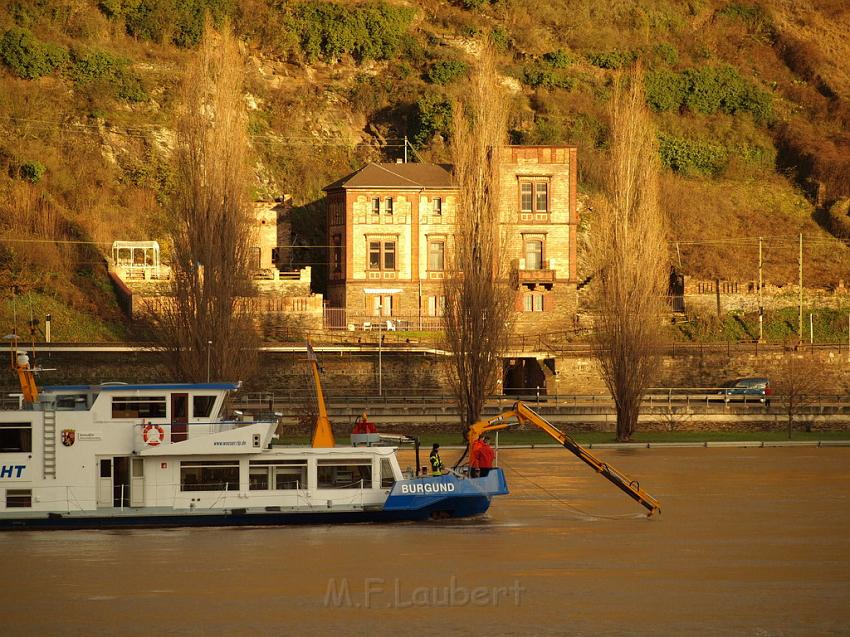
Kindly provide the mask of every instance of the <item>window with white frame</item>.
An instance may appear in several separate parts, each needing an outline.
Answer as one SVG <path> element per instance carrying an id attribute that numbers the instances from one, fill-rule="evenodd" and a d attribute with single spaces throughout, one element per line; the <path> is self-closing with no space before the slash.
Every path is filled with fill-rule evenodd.
<path id="1" fill-rule="evenodd" d="M 387 197 L 385 200 L 385 214 L 392 215 L 394 211 L 394 201 L 392 197 Z"/>
<path id="2" fill-rule="evenodd" d="M 434 215 L 442 215 L 442 206 L 443 202 L 441 197 L 435 197 L 432 201 L 432 210 Z"/>
<path id="3" fill-rule="evenodd" d="M 181 492 L 194 491 L 239 491 L 239 464 L 238 460 L 204 460 L 200 461 L 180 461 L 180 488 Z"/>
<path id="4" fill-rule="evenodd" d="M 294 490 L 307 488 L 307 462 L 300 460 L 267 460 L 265 461 L 250 461 L 249 466 L 249 490 Z"/>
<path id="5" fill-rule="evenodd" d="M 445 267 L 445 241 L 441 239 L 442 240 L 433 240 L 429 241 L 428 256 L 428 271 L 444 271 Z"/>
<path id="6" fill-rule="evenodd" d="M 376 215 L 380 215 L 380 199 L 381 198 L 377 197 L 372 198 L 371 210 L 372 214 Z"/>
<path id="7" fill-rule="evenodd" d="M 318 459 L 317 464 L 317 486 L 321 489 L 372 488 L 372 468 L 371 459 L 361 459 Z"/>
<path id="8" fill-rule="evenodd" d="M 544 213 L 549 211 L 549 185 L 548 180 L 520 180 L 520 208 L 521 212 L 532 213 Z"/>
<path id="9" fill-rule="evenodd" d="M 394 304 L 392 295 L 374 295 L 370 297 L 370 305 L 371 315 L 376 317 L 385 316 L 393 316 L 393 308 Z"/>
<path id="10" fill-rule="evenodd" d="M 370 239 L 368 243 L 368 270 L 375 270 L 394 271 L 396 268 L 396 240 L 380 240 Z"/>
<path id="11" fill-rule="evenodd" d="M 525 270 L 539 270 L 543 268 L 544 248 L 544 242 L 542 238 L 538 237 L 524 237 Z"/>
<path id="12" fill-rule="evenodd" d="M 524 312 L 544 312 L 544 298 L 542 293 L 537 293 L 531 292 L 524 295 Z"/>
<path id="13" fill-rule="evenodd" d="M 445 315 L 446 301 L 446 296 L 427 296 L 427 315 L 430 317 L 442 317 Z"/>

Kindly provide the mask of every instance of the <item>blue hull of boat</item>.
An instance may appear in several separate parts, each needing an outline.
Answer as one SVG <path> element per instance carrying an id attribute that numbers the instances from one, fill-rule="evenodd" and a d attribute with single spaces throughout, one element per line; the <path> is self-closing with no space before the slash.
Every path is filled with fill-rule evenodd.
<path id="1" fill-rule="evenodd" d="M 470 517 L 485 513 L 489 508 L 492 496 L 509 493 L 501 469 L 492 469 L 488 475 L 480 478 L 460 479 L 452 475 L 439 476 L 400 481 L 395 484 L 383 507 L 371 509 L 282 511 L 235 509 L 212 513 L 195 511 L 191 512 L 158 513 L 125 511 L 104 513 L 103 515 L 48 513 L 41 515 L 30 514 L 19 518 L 0 518 L 0 530 L 36 530 L 192 527 L 301 525 L 310 524 L 380 523 Z"/>

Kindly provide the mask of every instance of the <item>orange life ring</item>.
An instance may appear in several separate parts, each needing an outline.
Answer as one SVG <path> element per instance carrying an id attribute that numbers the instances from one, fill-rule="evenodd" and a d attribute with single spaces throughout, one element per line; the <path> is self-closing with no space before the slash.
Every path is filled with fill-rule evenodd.
<path id="1" fill-rule="evenodd" d="M 143 434 L 144 442 L 150 446 L 157 446 L 163 442 L 165 437 L 165 432 L 163 427 L 159 425 L 148 424 L 144 427 Z M 152 430 L 157 432 L 156 438 L 151 435 Z"/>

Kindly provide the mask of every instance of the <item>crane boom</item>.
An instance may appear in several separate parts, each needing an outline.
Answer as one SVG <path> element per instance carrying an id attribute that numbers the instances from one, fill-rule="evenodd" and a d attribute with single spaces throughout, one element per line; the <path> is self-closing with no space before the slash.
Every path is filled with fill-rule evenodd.
<path id="1" fill-rule="evenodd" d="M 467 436 L 470 445 L 487 432 L 499 430 L 514 426 L 514 423 L 506 422 L 514 418 L 520 423 L 529 423 L 543 430 L 565 448 L 636 501 L 649 510 L 649 515 L 661 511 L 660 502 L 642 489 L 637 481 L 633 480 L 613 467 L 599 459 L 566 434 L 553 425 L 522 402 L 514 403 L 513 408 L 491 419 L 479 421 L 471 426 Z"/>

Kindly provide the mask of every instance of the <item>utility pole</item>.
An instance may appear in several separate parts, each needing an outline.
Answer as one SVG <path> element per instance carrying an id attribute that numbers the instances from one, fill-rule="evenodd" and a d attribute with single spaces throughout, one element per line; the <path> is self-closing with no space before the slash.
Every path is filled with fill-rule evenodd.
<path id="1" fill-rule="evenodd" d="M 764 315 L 763 298 L 763 294 L 762 290 L 763 286 L 763 262 L 762 237 L 759 237 L 759 254 L 758 277 L 758 295 L 759 317 L 759 343 L 764 342 L 763 329 L 763 319 Z"/>
<path id="2" fill-rule="evenodd" d="M 408 139 L 406 134 L 404 137 L 404 164 L 408 163 Z"/>
<path id="3" fill-rule="evenodd" d="M 802 333 L 803 325 L 803 234 L 800 232 L 799 241 L 799 255 L 798 259 L 799 271 L 799 305 L 798 328 L 798 337 L 802 340 L 803 331 Z"/>

